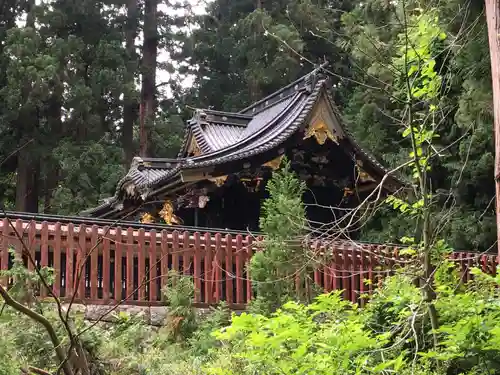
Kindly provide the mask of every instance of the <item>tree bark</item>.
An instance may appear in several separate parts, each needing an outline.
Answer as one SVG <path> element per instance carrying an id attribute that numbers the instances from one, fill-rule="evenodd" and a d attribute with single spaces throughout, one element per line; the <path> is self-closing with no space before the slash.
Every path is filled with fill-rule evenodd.
<path id="1" fill-rule="evenodd" d="M 38 200 L 39 196 L 38 183 L 40 172 L 40 162 L 38 157 L 34 154 L 35 142 L 30 142 L 30 135 L 34 133 L 32 129 L 38 127 L 38 115 L 36 109 L 27 103 L 30 95 L 31 87 L 30 82 L 26 82 L 23 87 L 22 92 L 22 100 L 24 104 L 16 121 L 20 139 L 18 155 L 16 186 L 16 210 L 28 212 L 38 212 Z M 35 0 L 30 0 L 26 5 L 27 18 L 26 27 L 34 28 L 35 24 L 33 9 L 35 5 Z M 28 143 L 30 144 L 24 147 Z"/>
<path id="2" fill-rule="evenodd" d="M 157 4 L 158 0 L 145 0 L 144 21 L 144 35 L 142 65 L 142 85 L 141 96 L 140 119 L 140 156 L 148 156 L 149 140 L 154 121 L 156 105 L 156 82 L 157 52 L 158 42 L 157 19 Z"/>
<path id="3" fill-rule="evenodd" d="M 495 166 L 494 171 L 496 191 L 496 209 L 497 231 L 497 239 L 498 261 L 500 261 L 500 0 L 485 0 L 486 14 L 488 31 L 491 66 L 493 97 L 494 121 L 495 147 Z"/>
<path id="4" fill-rule="evenodd" d="M 133 142 L 133 129 L 134 123 L 137 117 L 137 110 L 138 104 L 134 94 L 135 92 L 135 74 L 137 67 L 137 56 L 135 48 L 135 41 L 137 36 L 138 20 L 138 9 L 136 0 L 128 0 L 127 5 L 127 17 L 125 37 L 126 39 L 127 65 L 127 86 L 124 95 L 124 110 L 123 117 L 122 140 L 122 145 L 125 157 L 124 162 L 125 167 L 128 168 L 134 155 Z"/>

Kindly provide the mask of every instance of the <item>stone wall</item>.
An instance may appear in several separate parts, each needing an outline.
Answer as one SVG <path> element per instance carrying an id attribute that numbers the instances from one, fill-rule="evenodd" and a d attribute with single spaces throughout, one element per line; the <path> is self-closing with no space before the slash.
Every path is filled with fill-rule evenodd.
<path id="1" fill-rule="evenodd" d="M 140 317 L 144 322 L 146 324 L 159 327 L 165 324 L 168 313 L 168 306 L 147 306 L 121 305 L 117 307 L 110 313 L 110 310 L 115 307 L 112 305 L 91 305 L 73 304 L 70 311 L 83 314 L 85 319 L 89 321 L 95 321 L 100 320 L 104 322 L 111 323 L 115 322 L 119 313 L 123 312 L 135 317 Z M 212 310 L 208 308 L 196 308 L 196 311 L 202 316 L 207 314 Z M 66 310 L 69 305 L 63 305 Z M 236 313 L 240 313 L 239 311 L 235 311 Z"/>

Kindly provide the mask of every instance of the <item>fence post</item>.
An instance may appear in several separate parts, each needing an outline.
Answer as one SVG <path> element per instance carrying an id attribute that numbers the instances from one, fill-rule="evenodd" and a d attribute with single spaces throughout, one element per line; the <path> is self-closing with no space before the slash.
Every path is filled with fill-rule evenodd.
<path id="1" fill-rule="evenodd" d="M 123 265 L 122 258 L 123 254 L 122 237 L 122 227 L 117 227 L 115 231 L 114 246 L 114 266 L 115 270 L 114 277 L 114 298 L 115 302 L 121 301 L 123 297 L 122 296 L 123 277 L 122 276 L 122 263 Z"/>
<path id="2" fill-rule="evenodd" d="M 74 264 L 74 227 L 73 223 L 69 223 L 68 226 L 66 254 L 66 261 L 65 284 L 65 298 L 72 298 L 74 291 Z"/>
<path id="3" fill-rule="evenodd" d="M 58 297 L 60 297 L 61 283 L 61 248 L 62 240 L 61 223 L 55 223 L 54 239 L 53 260 L 55 276 L 53 289 L 53 293 Z M 27 249 L 31 252 L 31 249 Z"/>
<path id="4" fill-rule="evenodd" d="M 202 258 L 200 249 L 201 245 L 200 233 L 195 231 L 194 236 L 194 246 L 193 265 L 193 269 L 195 289 L 194 302 L 197 303 L 201 302 L 201 293 L 202 289 L 201 280 L 201 262 Z"/>
<path id="5" fill-rule="evenodd" d="M 110 269 L 111 265 L 110 256 L 110 237 L 109 239 L 110 232 L 110 228 L 104 227 L 103 241 L 102 260 L 102 297 L 105 302 L 110 301 Z"/>
<path id="6" fill-rule="evenodd" d="M 175 272 L 179 272 L 179 235 L 178 231 L 175 230 L 172 235 L 173 240 L 172 247 L 172 268 Z"/>
<path id="7" fill-rule="evenodd" d="M 146 253 L 145 244 L 145 230 L 141 227 L 138 232 L 138 289 L 139 287 L 138 301 L 145 301 L 145 292 L 147 281 L 145 277 L 145 251 Z"/>
<path id="8" fill-rule="evenodd" d="M 205 304 L 211 304 L 213 297 L 213 291 L 212 284 L 213 286 L 212 267 L 212 258 L 211 235 L 207 231 L 204 235 L 204 249 L 205 253 L 204 274 L 205 300 Z"/>
<path id="9" fill-rule="evenodd" d="M 246 299 L 246 303 L 249 303 L 250 301 L 253 297 L 252 285 L 250 269 L 250 265 L 251 259 L 253 255 L 253 238 L 250 236 L 246 236 L 247 251 L 246 262 L 247 294 Z"/>
<path id="10" fill-rule="evenodd" d="M 93 225 L 92 228 L 91 238 L 90 257 L 89 283 L 90 285 L 90 297 L 92 301 L 98 300 L 98 285 L 99 277 L 98 262 L 99 246 L 98 229 L 97 225 Z"/>
<path id="11" fill-rule="evenodd" d="M 236 239 L 235 264 L 236 272 L 236 303 L 239 304 L 243 303 L 243 295 L 244 291 L 243 284 L 242 260 L 243 256 L 243 238 L 241 234 L 237 234 Z"/>
<path id="12" fill-rule="evenodd" d="M 226 300 L 229 305 L 234 304 L 233 291 L 233 259 L 232 254 L 234 249 L 232 242 L 232 237 L 229 233 L 225 237 L 226 242 L 225 251 L 226 252 L 225 256 L 225 260 L 226 294 Z"/>
<path id="13" fill-rule="evenodd" d="M 48 223 L 45 221 L 42 222 L 41 233 L 41 267 L 48 267 L 49 265 L 48 261 L 49 255 L 49 248 L 48 227 Z M 45 287 L 41 284 L 40 292 L 41 298 L 46 297 L 48 292 Z"/>
<path id="14" fill-rule="evenodd" d="M 215 295 L 214 302 L 219 304 L 221 296 L 222 269 L 221 252 L 221 234 L 216 232 L 215 237 L 215 260 L 214 258 L 215 275 L 214 279 L 215 285 Z"/>
<path id="15" fill-rule="evenodd" d="M 168 278 L 169 262 L 169 258 L 168 233 L 166 230 L 162 230 L 161 235 L 161 273 L 160 296 L 160 300 L 162 300 L 163 292 L 163 288 L 167 287 Z"/>
<path id="16" fill-rule="evenodd" d="M 127 228 L 127 237 L 126 260 L 126 288 L 125 299 L 129 299 L 134 300 L 134 296 L 135 292 L 134 287 L 134 232 L 133 228 Z"/>
<path id="17" fill-rule="evenodd" d="M 28 235 L 28 240 L 25 242 L 27 246 L 29 254 L 28 260 L 27 263 L 27 267 L 29 271 L 34 271 L 35 265 L 33 264 L 35 261 L 36 248 L 36 244 L 37 240 L 36 241 L 37 232 L 36 223 L 33 219 L 29 224 Z M 29 257 L 32 257 L 30 261 Z"/>
<path id="18" fill-rule="evenodd" d="M 149 282 L 149 302 L 156 301 L 158 300 L 157 275 L 157 253 L 156 244 L 157 246 L 156 230 L 152 229 L 149 233 L 150 240 L 149 253 L 149 270 L 148 274 Z"/>

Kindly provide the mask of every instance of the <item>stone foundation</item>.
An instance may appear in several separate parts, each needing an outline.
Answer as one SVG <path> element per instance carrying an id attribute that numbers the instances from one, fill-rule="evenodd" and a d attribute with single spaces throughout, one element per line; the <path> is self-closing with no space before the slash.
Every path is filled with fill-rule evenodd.
<path id="1" fill-rule="evenodd" d="M 111 323 L 116 322 L 118 314 L 122 313 L 126 313 L 133 317 L 140 317 L 142 321 L 146 324 L 159 327 L 165 324 L 168 313 L 168 306 L 149 306 L 121 305 L 117 307 L 111 313 L 107 313 L 115 306 L 111 305 L 91 305 L 73 304 L 71 308 L 72 312 L 83 314 L 85 319 L 89 321 L 95 321 L 99 320 L 104 322 Z M 196 312 L 201 316 L 207 315 L 212 310 L 208 308 L 195 308 Z M 65 304 L 62 306 L 66 309 L 69 305 Z M 241 311 L 235 311 L 235 313 L 241 313 Z"/>

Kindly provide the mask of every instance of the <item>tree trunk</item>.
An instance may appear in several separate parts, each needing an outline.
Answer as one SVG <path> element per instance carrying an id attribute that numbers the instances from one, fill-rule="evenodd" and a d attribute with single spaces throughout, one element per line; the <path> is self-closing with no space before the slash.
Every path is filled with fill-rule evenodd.
<path id="1" fill-rule="evenodd" d="M 495 147 L 495 167 L 494 171 L 496 191 L 496 208 L 497 230 L 497 239 L 498 259 L 500 262 L 500 0 L 485 0 L 486 13 L 489 41 L 493 95 L 494 121 Z"/>
<path id="2" fill-rule="evenodd" d="M 40 172 L 40 163 L 39 158 L 34 154 L 35 142 L 30 139 L 34 128 L 38 127 L 38 115 L 36 109 L 30 105 L 26 105 L 30 94 L 31 86 L 30 82 L 26 82 L 23 87 L 22 92 L 22 100 L 25 105 L 21 108 L 17 121 L 17 127 L 20 137 L 18 156 L 16 184 L 16 210 L 28 212 L 38 212 L 38 198 L 39 196 L 38 183 Z M 35 4 L 35 0 L 30 0 L 26 6 L 27 17 L 26 26 L 34 28 L 35 24 L 33 9 Z"/>
<path id="3" fill-rule="evenodd" d="M 158 38 L 157 25 L 157 0 L 145 0 L 144 23 L 144 35 L 142 65 L 142 82 L 140 118 L 140 156 L 148 156 L 148 141 L 153 127 L 156 103 L 156 77 L 157 55 Z"/>
<path id="4" fill-rule="evenodd" d="M 16 185 L 16 210 L 26 212 L 38 212 L 38 197 L 39 193 L 38 188 L 38 184 L 40 164 L 36 157 L 33 157 L 33 148 L 29 146 L 23 147 L 18 151 L 18 159 Z"/>
<path id="5" fill-rule="evenodd" d="M 138 9 L 136 0 L 128 0 L 127 5 L 127 18 L 125 38 L 126 38 L 127 66 L 127 86 L 124 95 L 124 110 L 123 117 L 122 140 L 122 145 L 125 157 L 124 162 L 125 167 L 128 168 L 134 155 L 133 142 L 133 127 L 137 114 L 137 110 L 138 104 L 135 98 L 135 74 L 137 67 L 137 59 L 135 47 L 135 41 L 137 36 L 138 20 Z"/>

